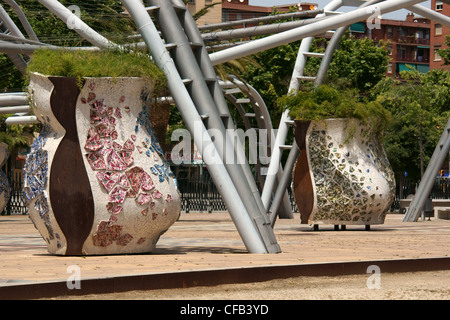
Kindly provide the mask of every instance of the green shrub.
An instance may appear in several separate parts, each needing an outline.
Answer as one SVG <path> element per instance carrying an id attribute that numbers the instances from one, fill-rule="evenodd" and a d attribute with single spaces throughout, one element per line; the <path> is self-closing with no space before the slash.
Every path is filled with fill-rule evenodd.
<path id="1" fill-rule="evenodd" d="M 337 118 L 349 118 L 358 119 L 368 126 L 371 133 L 375 134 L 381 138 L 389 123 L 391 118 L 391 113 L 386 109 L 377 101 L 364 102 L 357 93 L 357 91 L 349 89 L 345 90 L 338 90 L 326 85 L 322 85 L 309 91 L 300 91 L 296 94 L 288 94 L 278 99 L 278 105 L 289 110 L 289 114 L 292 119 L 307 121 L 319 121 L 324 119 Z"/>

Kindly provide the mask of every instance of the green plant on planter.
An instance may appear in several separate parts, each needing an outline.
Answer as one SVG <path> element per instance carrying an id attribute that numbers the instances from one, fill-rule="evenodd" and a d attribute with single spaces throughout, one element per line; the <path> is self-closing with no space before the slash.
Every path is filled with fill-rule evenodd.
<path id="1" fill-rule="evenodd" d="M 125 50 L 112 49 L 102 50 L 53 50 L 44 48 L 35 51 L 32 58 L 27 68 L 28 73 L 36 72 L 45 75 L 72 77 L 77 78 L 81 87 L 84 77 L 140 77 L 155 82 L 155 92 L 166 87 L 167 83 L 164 73 L 156 66 L 144 52 Z"/>
<path id="2" fill-rule="evenodd" d="M 364 102 L 358 94 L 356 90 L 349 89 L 345 90 L 338 90 L 327 85 L 321 85 L 309 91 L 299 91 L 298 93 L 285 95 L 278 99 L 278 105 L 290 111 L 289 114 L 291 119 L 303 121 L 319 121 L 327 119 L 338 118 L 357 119 L 367 126 L 368 130 L 367 134 L 373 134 L 382 139 L 384 133 L 391 119 L 391 113 L 387 110 L 377 101 Z M 349 127 L 350 136 L 352 131 Z"/>

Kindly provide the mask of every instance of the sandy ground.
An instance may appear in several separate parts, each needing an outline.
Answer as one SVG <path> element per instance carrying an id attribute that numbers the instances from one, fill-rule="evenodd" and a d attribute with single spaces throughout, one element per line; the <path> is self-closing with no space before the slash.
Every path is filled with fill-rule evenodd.
<path id="1" fill-rule="evenodd" d="M 221 285 L 213 287 L 200 287 L 180 289 L 172 289 L 144 291 L 131 291 L 122 293 L 106 294 L 95 294 L 77 297 L 56 297 L 52 299 L 61 300 L 201 300 L 446 300 L 450 299 L 450 270 L 445 271 L 405 273 L 355 275 L 336 277 L 299 277 L 256 283 Z"/>

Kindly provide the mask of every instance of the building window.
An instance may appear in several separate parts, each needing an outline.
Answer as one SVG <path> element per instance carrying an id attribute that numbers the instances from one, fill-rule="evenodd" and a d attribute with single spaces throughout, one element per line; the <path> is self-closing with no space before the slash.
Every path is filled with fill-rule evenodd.
<path id="1" fill-rule="evenodd" d="M 435 35 L 442 35 L 442 25 L 440 24 L 435 24 Z"/>
<path id="2" fill-rule="evenodd" d="M 436 11 L 440 11 L 443 10 L 443 2 L 441 1 L 436 1 Z"/>
<path id="3" fill-rule="evenodd" d="M 407 36 L 407 30 L 401 27 L 398 27 L 398 35 L 403 37 Z"/>
<path id="4" fill-rule="evenodd" d="M 438 52 L 441 48 L 440 46 L 436 46 L 435 48 L 434 46 L 434 61 L 441 61 L 442 59 L 442 58 L 439 54 L 439 52 Z"/>
<path id="5" fill-rule="evenodd" d="M 222 14 L 222 22 L 226 22 L 230 21 L 230 13 L 231 12 L 227 11 L 224 10 Z"/>
<path id="6" fill-rule="evenodd" d="M 391 61 L 388 65 L 387 71 L 390 75 L 392 72 L 392 65 Z"/>
<path id="7" fill-rule="evenodd" d="M 401 60 L 405 60 L 406 58 L 406 47 L 402 46 L 398 46 L 397 49 L 397 59 Z"/>
<path id="8" fill-rule="evenodd" d="M 388 50 L 388 54 L 391 55 L 392 55 L 392 45 L 388 45 L 387 50 Z"/>
<path id="9" fill-rule="evenodd" d="M 391 38 L 393 34 L 393 30 L 392 27 L 387 27 L 387 37 L 390 38 Z"/>

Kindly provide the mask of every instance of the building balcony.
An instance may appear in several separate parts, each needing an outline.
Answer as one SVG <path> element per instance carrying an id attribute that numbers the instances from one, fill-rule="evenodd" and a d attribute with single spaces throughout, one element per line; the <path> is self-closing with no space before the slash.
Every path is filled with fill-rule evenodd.
<path id="1" fill-rule="evenodd" d="M 396 37 L 393 37 L 389 39 L 394 42 L 408 44 L 425 45 L 429 45 L 430 41 L 429 39 L 423 38 L 418 38 L 414 36 L 400 36 Z"/>
<path id="2" fill-rule="evenodd" d="M 429 63 L 430 60 L 429 57 L 420 56 L 416 57 L 407 55 L 406 56 L 402 55 L 397 55 L 396 57 L 396 61 L 400 62 L 404 62 L 423 63 Z"/>

